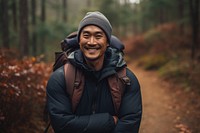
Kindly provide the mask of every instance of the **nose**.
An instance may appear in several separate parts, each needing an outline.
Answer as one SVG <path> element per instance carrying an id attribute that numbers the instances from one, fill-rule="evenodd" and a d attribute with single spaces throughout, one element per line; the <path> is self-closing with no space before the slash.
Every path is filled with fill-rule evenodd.
<path id="1" fill-rule="evenodd" d="M 88 44 L 93 45 L 91 44 L 96 44 L 95 38 L 92 36 L 89 38 Z"/>

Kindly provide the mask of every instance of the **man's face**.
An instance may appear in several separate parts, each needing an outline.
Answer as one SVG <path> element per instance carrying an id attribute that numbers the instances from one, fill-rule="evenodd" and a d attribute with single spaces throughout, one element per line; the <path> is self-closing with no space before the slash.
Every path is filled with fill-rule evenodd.
<path id="1" fill-rule="evenodd" d="M 104 57 L 104 54 L 106 50 L 108 44 L 107 42 L 107 38 L 104 32 L 98 27 L 93 25 L 89 25 L 89 26 L 84 27 L 82 31 L 81 30 L 80 39 L 79 45 L 80 43 L 80 48 L 87 60 L 92 61 L 93 61 L 105 58 Z"/>

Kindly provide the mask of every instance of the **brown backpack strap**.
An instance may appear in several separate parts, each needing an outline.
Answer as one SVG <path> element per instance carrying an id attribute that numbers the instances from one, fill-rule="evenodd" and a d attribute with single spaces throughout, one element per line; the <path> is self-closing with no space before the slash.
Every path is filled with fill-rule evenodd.
<path id="1" fill-rule="evenodd" d="M 83 74 L 82 71 L 81 71 L 72 65 L 71 63 L 67 62 L 64 66 L 65 79 L 66 83 L 66 90 L 69 95 L 71 100 L 72 108 L 73 113 L 74 113 L 76 109 L 78 104 L 80 101 L 84 88 L 85 79 Z"/>
<path id="2" fill-rule="evenodd" d="M 121 103 L 122 97 L 124 93 L 125 89 L 127 85 L 130 85 L 130 80 L 126 75 L 126 67 L 122 68 L 122 69 L 118 71 L 116 75 L 111 75 L 113 76 L 108 77 L 108 81 L 110 88 L 111 93 L 114 106 L 115 110 L 116 113 L 118 114 Z"/>

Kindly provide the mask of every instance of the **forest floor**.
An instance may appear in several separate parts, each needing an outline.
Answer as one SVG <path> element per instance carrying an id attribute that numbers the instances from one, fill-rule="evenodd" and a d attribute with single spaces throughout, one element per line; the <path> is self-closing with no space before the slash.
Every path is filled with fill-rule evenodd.
<path id="1" fill-rule="evenodd" d="M 168 82 L 161 79 L 155 71 L 146 71 L 138 67 L 134 64 L 130 63 L 129 67 L 135 74 L 138 77 L 141 87 L 143 103 L 143 115 L 141 124 L 140 133 L 199 133 L 200 131 L 199 122 L 200 124 L 200 96 L 199 92 L 195 92 L 194 90 L 186 90 L 173 84 Z"/>

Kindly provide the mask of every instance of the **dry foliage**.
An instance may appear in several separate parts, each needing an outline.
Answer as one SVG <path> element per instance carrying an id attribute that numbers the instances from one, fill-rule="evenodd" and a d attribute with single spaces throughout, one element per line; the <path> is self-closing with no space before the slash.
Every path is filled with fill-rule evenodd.
<path id="1" fill-rule="evenodd" d="M 199 51 L 196 50 L 196 57 L 193 61 L 191 58 L 192 33 L 190 28 L 185 28 L 184 33 L 179 26 L 174 23 L 168 23 L 166 24 L 160 25 L 152 29 L 141 35 L 125 39 L 124 39 L 126 55 L 129 55 L 128 61 L 131 59 L 133 59 L 142 67 L 148 70 L 159 70 L 161 76 L 165 78 L 179 83 L 183 86 L 190 89 L 195 88 L 199 89 L 200 65 L 199 66 L 200 60 L 200 56 Z"/>
<path id="2" fill-rule="evenodd" d="M 38 62 L 37 58 L 33 57 L 20 60 L 17 59 L 18 55 L 16 52 L 1 49 L 0 52 L 0 96 L 1 94 L 0 101 L 0 126 L 1 132 L 6 133 L 32 133 L 41 132 L 44 130 L 45 124 L 43 121 L 43 112 L 44 106 L 46 99 L 45 89 L 49 75 L 51 72 L 51 65 L 42 62 Z"/>

